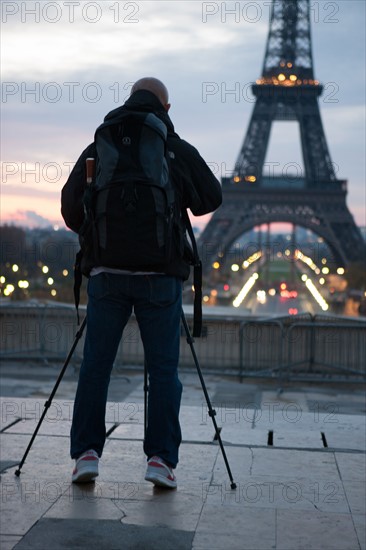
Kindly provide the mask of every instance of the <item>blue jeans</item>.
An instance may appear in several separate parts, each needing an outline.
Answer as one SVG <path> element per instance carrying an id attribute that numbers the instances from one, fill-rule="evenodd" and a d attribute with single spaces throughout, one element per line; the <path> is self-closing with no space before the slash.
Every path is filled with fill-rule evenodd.
<path id="1" fill-rule="evenodd" d="M 154 455 L 159 456 L 174 468 L 178 462 L 178 451 L 181 440 L 181 431 L 179 421 L 179 413 L 182 389 L 182 385 L 178 377 L 178 370 L 180 335 L 180 323 L 182 307 L 182 282 L 179 278 L 163 275 L 138 275 L 110 274 L 104 272 L 89 278 L 88 284 L 87 328 L 84 347 L 84 355 L 81 367 L 75 400 L 71 433 L 71 457 L 76 458 L 89 449 L 94 449 L 101 457 L 106 437 L 105 420 L 106 403 L 111 372 L 123 331 L 133 310 L 138 323 L 143 344 L 149 379 L 148 408 L 148 422 L 144 450 L 148 458 Z"/>

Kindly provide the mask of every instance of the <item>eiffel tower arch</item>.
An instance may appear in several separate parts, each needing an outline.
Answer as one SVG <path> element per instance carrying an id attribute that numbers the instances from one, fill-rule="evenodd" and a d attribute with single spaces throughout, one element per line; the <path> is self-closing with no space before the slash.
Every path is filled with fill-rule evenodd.
<path id="1" fill-rule="evenodd" d="M 318 101 L 323 89 L 322 85 L 314 78 L 311 37 L 309 0 L 272 0 L 270 25 L 261 77 L 252 86 L 255 102 L 247 132 L 231 176 L 222 178 L 223 204 L 214 214 L 201 235 L 199 244 L 207 276 L 214 261 L 227 258 L 236 240 L 247 231 L 257 226 L 274 222 L 287 222 L 308 228 L 325 240 L 339 266 L 344 266 L 365 256 L 365 243 L 346 204 L 347 181 L 337 179 L 328 148 L 323 128 Z M 272 125 L 275 120 L 293 120 L 299 123 L 304 172 L 301 176 L 285 174 L 279 176 L 262 174 Z"/>

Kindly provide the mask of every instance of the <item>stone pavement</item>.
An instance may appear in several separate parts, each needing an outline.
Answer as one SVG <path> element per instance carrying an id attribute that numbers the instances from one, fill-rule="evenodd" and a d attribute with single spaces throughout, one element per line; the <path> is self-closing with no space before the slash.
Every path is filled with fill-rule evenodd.
<path id="1" fill-rule="evenodd" d="M 1 550 L 20 549 L 84 549 L 94 546 L 99 549 L 194 550 L 296 549 L 365 550 L 365 400 L 362 387 L 319 385 L 288 385 L 280 392 L 273 382 L 248 381 L 243 384 L 211 375 L 204 378 L 217 413 L 216 417 L 237 489 L 233 490 L 204 400 L 201 386 L 196 375 L 183 373 L 181 378 L 185 386 L 181 417 L 183 440 L 177 472 L 178 490 L 156 489 L 144 479 L 146 460 L 142 451 L 143 427 L 143 382 L 141 373 L 131 373 L 128 377 L 116 376 L 112 382 L 107 411 L 108 438 L 100 465 L 100 474 L 95 483 L 73 486 L 70 477 L 73 465 L 68 453 L 74 382 L 72 374 L 62 383 L 18 479 L 13 473 L 23 455 L 43 408 L 50 382 L 38 372 L 33 382 L 18 380 L 18 387 L 28 386 L 28 396 L 16 395 L 16 376 L 3 378 L 7 391 L 1 399 Z M 117 386 L 124 400 L 117 401 Z"/>

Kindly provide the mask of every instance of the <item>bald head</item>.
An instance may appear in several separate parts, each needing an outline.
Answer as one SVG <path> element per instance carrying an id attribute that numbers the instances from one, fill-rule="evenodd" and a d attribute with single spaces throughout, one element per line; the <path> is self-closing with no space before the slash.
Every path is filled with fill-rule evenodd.
<path id="1" fill-rule="evenodd" d="M 159 100 L 167 111 L 168 111 L 170 107 L 169 100 L 169 96 L 168 91 L 166 87 L 161 81 L 156 78 L 152 77 L 144 77 L 135 82 L 131 90 L 131 94 L 137 91 L 142 90 L 147 90 L 153 93 Z"/>

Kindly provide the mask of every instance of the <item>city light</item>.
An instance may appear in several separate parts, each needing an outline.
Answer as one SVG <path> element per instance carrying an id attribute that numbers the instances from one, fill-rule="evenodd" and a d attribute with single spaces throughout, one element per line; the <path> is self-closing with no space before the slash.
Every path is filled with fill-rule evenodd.
<path id="1" fill-rule="evenodd" d="M 290 299 L 297 298 L 298 294 L 297 291 L 293 290 L 294 291 L 290 291 L 286 289 L 287 290 L 281 290 L 280 295 L 282 298 L 286 299 Z"/>
<path id="2" fill-rule="evenodd" d="M 6 297 L 9 296 L 14 292 L 15 288 L 12 284 L 8 284 L 5 288 L 4 290 L 4 294 Z"/>
<path id="3" fill-rule="evenodd" d="M 345 273 L 345 269 L 342 267 L 341 267 L 337 269 L 337 274 L 339 275 L 343 275 Z"/>
<path id="4" fill-rule="evenodd" d="M 64 269 L 62 273 L 64 277 L 68 276 L 69 273 L 67 269 Z"/>
<path id="5" fill-rule="evenodd" d="M 54 279 L 51 277 L 50 276 L 47 280 L 47 283 L 50 285 L 54 284 Z"/>
<path id="6" fill-rule="evenodd" d="M 272 76 L 262 77 L 256 80 L 257 85 L 294 86 L 306 85 L 309 86 L 319 86 L 319 80 L 307 79 L 301 80 L 296 74 L 292 73 L 289 76 L 281 72 L 276 76 Z M 294 65 L 290 62 L 286 63 L 281 61 L 280 66 L 282 68 L 292 69 Z"/>
<path id="7" fill-rule="evenodd" d="M 18 283 L 19 288 L 25 289 L 29 288 L 29 282 L 25 280 L 19 280 Z"/>
<path id="8" fill-rule="evenodd" d="M 0 279 L 0 283 L 3 284 L 7 281 L 6 280 L 5 276 L 1 276 Z"/>
<path id="9" fill-rule="evenodd" d="M 316 265 L 311 258 L 305 255 L 299 250 L 297 249 L 294 254 L 295 259 L 297 260 L 297 259 L 301 261 L 307 265 L 311 269 L 316 273 L 319 274 L 320 270 Z"/>
<path id="10" fill-rule="evenodd" d="M 250 290 L 252 288 L 259 276 L 258 273 L 254 273 L 248 280 L 244 285 L 243 287 L 233 302 L 233 307 L 238 308 L 241 304 Z"/>
<path id="11" fill-rule="evenodd" d="M 13 264 L 12 266 L 12 270 L 13 272 L 17 272 L 19 270 L 19 266 L 17 264 Z"/>
<path id="12" fill-rule="evenodd" d="M 212 267 L 215 269 L 219 269 L 220 267 L 220 263 L 216 261 L 216 262 L 213 263 Z"/>
<path id="13" fill-rule="evenodd" d="M 238 264 L 234 264 L 231 266 L 231 270 L 234 272 L 240 271 L 238 270 L 240 269 Z"/>
<path id="14" fill-rule="evenodd" d="M 49 268 L 47 266 L 43 266 L 42 268 L 42 272 L 45 274 L 47 274 L 49 272 Z"/>
<path id="15" fill-rule="evenodd" d="M 242 265 L 243 269 L 247 269 L 250 265 L 256 261 L 261 258 L 263 252 L 259 251 L 253 254 L 245 260 L 244 260 Z"/>
<path id="16" fill-rule="evenodd" d="M 305 284 L 309 291 L 312 295 L 313 297 L 320 306 L 323 311 L 328 311 L 329 307 L 326 301 L 321 295 L 311 280 L 311 279 L 307 278 L 305 282 Z"/>

